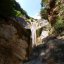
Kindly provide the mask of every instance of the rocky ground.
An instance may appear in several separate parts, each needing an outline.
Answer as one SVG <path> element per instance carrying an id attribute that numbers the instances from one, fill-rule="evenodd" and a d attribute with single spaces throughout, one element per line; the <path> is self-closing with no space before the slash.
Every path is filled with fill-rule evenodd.
<path id="1" fill-rule="evenodd" d="M 63 36 L 61 37 L 62 36 L 59 36 L 55 37 L 47 37 L 45 40 L 45 44 L 42 44 L 34 48 L 31 56 L 29 60 L 23 64 L 64 64 L 64 47 L 63 49 L 64 45 L 64 41 Z"/>
<path id="2" fill-rule="evenodd" d="M 40 45 L 34 48 L 31 56 L 29 60 L 23 64 L 42 64 L 42 60 L 45 54 L 44 49 L 43 51 L 43 47 L 44 46 Z"/>

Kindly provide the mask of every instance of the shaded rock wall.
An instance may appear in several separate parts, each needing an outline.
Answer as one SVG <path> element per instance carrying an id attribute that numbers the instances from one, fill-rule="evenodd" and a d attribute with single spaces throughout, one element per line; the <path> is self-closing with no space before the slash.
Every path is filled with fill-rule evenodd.
<path id="1" fill-rule="evenodd" d="M 64 64 L 64 39 L 60 38 L 61 39 L 56 38 L 59 36 L 48 36 L 47 39 L 46 37 L 44 41 L 46 46 L 45 54 L 44 58 L 46 63 L 49 64 L 62 64 L 63 63 Z M 44 60 L 43 59 L 43 61 L 44 61 Z"/>
<path id="2" fill-rule="evenodd" d="M 14 20 L 10 19 L 4 20 L 6 19 L 0 19 L 0 64 L 19 64 L 20 62 L 24 62 L 23 61 L 28 59 L 30 54 L 31 47 L 31 43 L 30 34 L 31 36 L 30 30 L 27 30 L 22 27 L 19 23 Z"/>

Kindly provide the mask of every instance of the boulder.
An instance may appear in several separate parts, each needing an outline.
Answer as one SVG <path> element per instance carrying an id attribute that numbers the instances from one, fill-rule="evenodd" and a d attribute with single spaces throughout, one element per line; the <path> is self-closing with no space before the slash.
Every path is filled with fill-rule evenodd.
<path id="1" fill-rule="evenodd" d="M 45 39 L 46 41 L 45 45 L 46 45 L 45 55 L 44 59 L 46 59 L 46 62 L 49 64 L 57 64 L 58 63 L 59 64 L 64 63 L 64 40 L 63 39 L 59 39 L 55 37 L 49 37 Z"/>
<path id="2" fill-rule="evenodd" d="M 0 19 L 0 64 L 19 64 L 20 62 L 23 63 L 23 61 L 28 60 L 29 56 L 30 56 L 31 50 L 32 49 L 31 46 L 31 40 L 30 36 L 31 34 L 30 30 L 26 30 L 19 22 L 12 18 L 11 20 L 10 18 L 6 20 L 3 18 L 4 19 Z"/>

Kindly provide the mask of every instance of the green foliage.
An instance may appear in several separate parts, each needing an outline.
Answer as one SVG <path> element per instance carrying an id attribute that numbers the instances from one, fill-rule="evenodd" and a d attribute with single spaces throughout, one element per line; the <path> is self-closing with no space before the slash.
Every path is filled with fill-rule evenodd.
<path id="1" fill-rule="evenodd" d="M 29 17 L 27 13 L 25 10 L 24 10 L 20 7 L 19 3 L 18 3 L 15 1 L 15 6 L 14 7 L 16 11 L 16 12 L 18 12 L 16 13 L 16 16 L 18 16 L 19 15 L 20 18 L 23 15 L 26 16 L 26 18 L 29 18 Z M 17 13 L 19 13 L 17 14 Z"/>
<path id="2" fill-rule="evenodd" d="M 0 15 L 5 16 L 14 16 L 15 14 L 14 8 L 13 8 L 15 4 L 14 5 L 15 0 L 0 0 Z"/>
<path id="3" fill-rule="evenodd" d="M 20 11 L 17 11 L 16 9 L 16 17 L 22 17 L 23 16 Z"/>
<path id="4" fill-rule="evenodd" d="M 47 17 L 48 17 L 46 8 L 43 9 L 43 7 L 40 12 L 41 16 L 41 18 L 47 19 Z"/>
<path id="5" fill-rule="evenodd" d="M 41 8 L 40 15 L 41 13 L 41 18 L 48 19 L 47 7 L 48 0 L 41 0 Z"/>
<path id="6" fill-rule="evenodd" d="M 41 0 L 41 6 L 43 7 L 47 4 L 48 0 Z"/>
<path id="7" fill-rule="evenodd" d="M 41 27 L 40 30 L 39 28 L 36 32 L 38 38 L 41 34 L 42 30 L 42 29 Z"/>
<path id="8" fill-rule="evenodd" d="M 26 18 L 30 18 L 29 17 L 26 12 L 26 11 L 21 8 L 19 4 L 20 3 L 18 3 L 14 0 L 0 0 L 0 16 L 8 17 L 15 16 L 20 17 L 25 16 Z"/>
<path id="9" fill-rule="evenodd" d="M 56 22 L 54 26 L 57 32 L 62 32 L 64 29 L 64 4 L 61 0 L 57 0 L 56 4 L 59 8 L 58 13 L 59 11 Z"/>
<path id="10" fill-rule="evenodd" d="M 64 1 L 62 0 L 42 0 L 41 2 L 41 6 L 42 8 L 44 3 L 45 4 L 45 8 L 43 10 L 41 7 L 41 17 L 45 19 L 49 19 L 48 20 L 51 24 L 51 26 L 53 26 L 57 32 L 62 32 L 64 29 Z"/>
<path id="11" fill-rule="evenodd" d="M 63 21 L 62 17 L 59 17 L 58 16 L 57 21 L 54 26 L 55 30 L 59 33 L 63 31 L 64 29 L 64 19 Z"/>

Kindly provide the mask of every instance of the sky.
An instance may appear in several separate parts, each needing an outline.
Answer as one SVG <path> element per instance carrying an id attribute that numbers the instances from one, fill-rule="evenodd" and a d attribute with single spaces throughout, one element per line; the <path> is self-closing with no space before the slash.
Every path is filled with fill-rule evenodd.
<path id="1" fill-rule="evenodd" d="M 28 15 L 34 18 L 36 18 L 38 15 L 38 18 L 40 18 L 39 14 L 41 7 L 41 3 L 40 5 L 41 1 L 42 0 L 16 0 L 20 5 L 27 13 Z"/>

